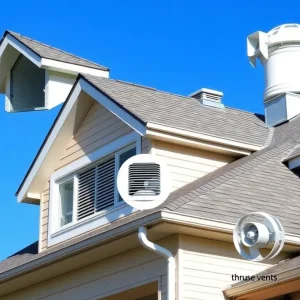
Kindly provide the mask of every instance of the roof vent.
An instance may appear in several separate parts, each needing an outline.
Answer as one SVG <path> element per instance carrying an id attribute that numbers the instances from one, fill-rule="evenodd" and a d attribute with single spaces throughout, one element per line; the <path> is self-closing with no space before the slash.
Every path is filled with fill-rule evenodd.
<path id="1" fill-rule="evenodd" d="M 189 95 L 189 96 L 198 100 L 199 100 L 200 103 L 204 105 L 211 106 L 219 108 L 224 108 L 224 105 L 221 100 L 222 100 L 223 93 L 219 91 L 204 88 L 201 89 L 196 91 Z"/>
<path id="2" fill-rule="evenodd" d="M 295 116 L 300 114 L 300 96 L 300 83 L 299 79 L 300 73 L 300 24 L 284 24 L 276 27 L 267 33 L 258 31 L 248 36 L 247 41 L 247 53 L 251 63 L 254 67 L 258 58 L 264 67 L 265 81 L 264 103 L 265 107 L 266 121 L 267 125 L 272 126 L 278 125 L 289 120 Z"/>
<path id="3" fill-rule="evenodd" d="M 147 154 L 140 154 L 132 157 L 125 161 L 118 172 L 117 185 L 120 195 L 125 202 L 134 208 L 142 210 L 151 209 L 160 205 L 166 200 L 170 192 L 171 182 L 170 173 L 166 164 L 159 158 L 153 155 Z"/>

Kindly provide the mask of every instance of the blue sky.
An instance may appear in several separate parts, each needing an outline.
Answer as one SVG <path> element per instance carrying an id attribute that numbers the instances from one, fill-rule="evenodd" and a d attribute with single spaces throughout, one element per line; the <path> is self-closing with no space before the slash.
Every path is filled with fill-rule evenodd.
<path id="1" fill-rule="evenodd" d="M 182 1 L 119 1 L 80 1 L 76 0 L 30 1 L 15 1 L 4 1 L 1 5 L 1 12 L 0 32 L 9 29 L 107 66 L 111 69 L 111 77 L 154 87 L 171 92 L 186 95 L 202 87 L 216 89 L 223 92 L 225 105 L 245 110 L 262 113 L 263 76 L 262 67 L 253 69 L 248 62 L 246 54 L 246 39 L 247 35 L 258 30 L 267 31 L 283 23 L 300 22 L 298 1 Z M 59 107 L 50 111 L 9 114 L 4 111 L 4 100 L 0 112 L 0 135 L 2 143 L 0 149 L 0 163 L 2 170 L 0 177 L 1 192 L 0 205 L 0 235 L 1 239 L 0 260 L 38 239 L 38 206 L 23 204 L 17 204 L 15 192 L 35 155 L 58 111 Z"/>

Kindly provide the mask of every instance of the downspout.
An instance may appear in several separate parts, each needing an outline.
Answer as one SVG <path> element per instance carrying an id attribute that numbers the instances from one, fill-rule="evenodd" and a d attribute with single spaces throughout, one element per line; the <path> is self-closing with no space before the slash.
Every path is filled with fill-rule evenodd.
<path id="1" fill-rule="evenodd" d="M 142 246 L 143 246 L 149 250 L 154 252 L 166 258 L 168 262 L 167 275 L 167 300 L 175 300 L 175 260 L 171 252 L 168 250 L 158 245 L 151 242 L 147 239 L 147 229 L 144 227 L 139 227 L 138 234 L 138 238 Z"/>

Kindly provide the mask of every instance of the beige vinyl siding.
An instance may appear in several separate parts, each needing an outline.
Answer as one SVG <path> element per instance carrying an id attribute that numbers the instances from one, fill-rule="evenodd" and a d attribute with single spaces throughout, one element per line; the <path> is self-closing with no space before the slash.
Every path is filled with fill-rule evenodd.
<path id="1" fill-rule="evenodd" d="M 134 130 L 105 108 L 95 101 L 86 116 L 81 125 L 69 144 L 59 163 L 58 169 L 92 152 L 106 144 L 107 144 L 129 133 Z"/>
<path id="2" fill-rule="evenodd" d="M 44 299 L 52 300 L 61 299 L 70 299 L 74 300 L 91 299 L 101 299 L 108 296 L 119 293 L 137 286 L 146 284 L 150 282 L 158 281 L 158 288 L 162 295 L 162 300 L 166 300 L 166 288 L 167 260 L 148 250 L 142 247 L 134 249 L 76 270 L 59 276 L 3 297 L 0 299 L 7 300 L 16 300 L 31 299 L 29 300 Z M 173 236 L 158 242 L 162 246 L 168 248 L 175 255 L 178 248 L 178 236 Z"/>
<path id="3" fill-rule="evenodd" d="M 285 258 L 283 253 L 273 261 L 266 263 L 252 262 L 244 260 L 240 257 L 234 247 L 233 243 L 229 243 L 195 237 L 180 235 L 179 244 L 180 250 L 178 255 L 179 259 L 179 268 L 180 278 L 179 280 L 181 299 L 186 300 L 219 300 L 224 299 L 222 289 L 234 283 L 231 276 L 234 274 L 247 276 L 252 275 L 265 269 L 275 263 Z"/>
<path id="4" fill-rule="evenodd" d="M 39 247 L 39 251 L 42 251 L 46 249 L 47 245 L 48 225 L 49 204 L 50 190 L 50 185 L 49 181 L 48 181 L 42 193 L 40 208 L 40 230 Z"/>
<path id="5" fill-rule="evenodd" d="M 162 158 L 166 162 L 169 167 L 171 173 L 172 179 L 172 190 L 175 190 L 219 168 L 232 161 L 233 159 L 232 157 L 221 154 L 214 153 L 199 149 L 191 148 L 181 145 L 168 143 L 166 142 L 156 140 L 152 142 L 152 153 Z"/>
<path id="6" fill-rule="evenodd" d="M 85 155 L 126 134 L 132 131 L 132 129 L 98 103 L 96 101 L 91 107 L 75 135 L 74 135 L 60 161 L 58 169 Z M 40 244 L 39 248 L 41 252 L 47 248 L 48 220 L 49 195 L 50 191 L 48 182 L 42 194 L 42 197 L 40 213 Z M 142 137 L 142 153 L 150 153 L 151 149 L 151 142 L 149 139 Z"/>

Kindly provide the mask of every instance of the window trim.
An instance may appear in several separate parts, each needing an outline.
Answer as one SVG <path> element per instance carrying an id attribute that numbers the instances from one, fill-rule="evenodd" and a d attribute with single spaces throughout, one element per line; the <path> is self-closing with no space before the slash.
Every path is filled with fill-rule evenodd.
<path id="1" fill-rule="evenodd" d="M 82 219 L 78 221 L 76 221 L 78 201 L 78 178 L 77 173 L 83 170 L 91 167 L 110 155 L 115 155 L 115 179 L 119 165 L 119 158 L 120 154 L 129 149 L 135 145 L 137 154 L 141 154 L 141 137 L 137 132 L 132 132 L 110 143 L 56 171 L 51 175 L 50 182 L 49 216 L 48 225 L 48 246 L 51 246 L 88 231 L 136 211 L 136 209 L 134 209 L 125 203 L 118 201 L 118 195 L 116 186 L 115 185 L 114 202 L 114 206 Z M 70 223 L 60 227 L 58 222 L 59 202 L 59 184 L 74 177 L 73 210 L 73 221 Z"/>

